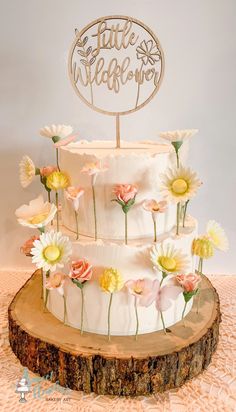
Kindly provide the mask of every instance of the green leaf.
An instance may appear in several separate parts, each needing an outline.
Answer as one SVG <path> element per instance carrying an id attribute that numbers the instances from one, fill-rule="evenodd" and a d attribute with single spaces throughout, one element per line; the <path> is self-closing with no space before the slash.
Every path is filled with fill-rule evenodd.
<path id="1" fill-rule="evenodd" d="M 134 198 L 129 200 L 126 204 L 130 209 L 131 205 L 132 207 L 135 202 L 135 196 Z"/>
<path id="2" fill-rule="evenodd" d="M 72 279 L 72 281 L 75 285 L 81 289 L 83 289 L 84 284 L 75 279 Z"/>
<path id="3" fill-rule="evenodd" d="M 198 289 L 194 290 L 196 291 L 188 292 L 183 292 L 184 299 L 186 303 L 191 300 L 192 297 L 197 294 Z"/>
<path id="4" fill-rule="evenodd" d="M 175 149 L 176 153 L 178 152 L 183 143 L 183 141 L 176 141 L 171 143 Z"/>
<path id="5" fill-rule="evenodd" d="M 125 204 L 121 201 L 118 199 L 113 199 L 110 201 L 115 202 L 116 202 L 123 207 Z"/>

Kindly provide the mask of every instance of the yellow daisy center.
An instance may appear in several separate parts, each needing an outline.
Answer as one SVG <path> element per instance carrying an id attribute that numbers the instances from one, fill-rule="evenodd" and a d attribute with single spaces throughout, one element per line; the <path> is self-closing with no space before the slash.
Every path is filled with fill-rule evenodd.
<path id="1" fill-rule="evenodd" d="M 32 167 L 30 163 L 28 161 L 25 166 L 25 172 L 28 177 L 31 177 L 32 173 Z"/>
<path id="2" fill-rule="evenodd" d="M 183 194 L 187 191 L 188 187 L 188 186 L 187 182 L 183 179 L 179 178 L 179 179 L 174 180 L 172 184 L 172 191 L 177 194 Z"/>
<path id="3" fill-rule="evenodd" d="M 32 218 L 29 219 L 29 223 L 34 224 L 38 224 L 42 222 L 46 219 L 47 215 L 47 213 L 43 213 L 45 214 L 40 214 L 32 217 Z"/>
<path id="4" fill-rule="evenodd" d="M 134 287 L 133 291 L 137 294 L 142 294 L 143 291 L 141 287 L 137 286 L 135 287 Z"/>
<path id="5" fill-rule="evenodd" d="M 174 271 L 174 270 L 176 267 L 176 260 L 173 258 L 168 257 L 164 256 L 162 256 L 159 261 L 161 265 L 165 270 L 170 271 Z"/>
<path id="6" fill-rule="evenodd" d="M 55 245 L 52 245 L 48 246 L 44 249 L 43 254 L 46 260 L 51 263 L 55 262 L 59 258 L 61 253 L 60 249 L 56 246 Z"/>

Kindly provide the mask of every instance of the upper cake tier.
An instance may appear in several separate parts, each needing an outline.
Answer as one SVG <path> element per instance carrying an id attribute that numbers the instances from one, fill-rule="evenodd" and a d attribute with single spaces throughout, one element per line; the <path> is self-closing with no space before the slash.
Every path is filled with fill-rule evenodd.
<path id="1" fill-rule="evenodd" d="M 71 179 L 71 185 L 84 187 L 85 193 L 80 200 L 79 219 L 79 232 L 85 236 L 94 237 L 94 218 L 91 183 L 91 176 L 80 172 L 86 164 L 101 161 L 102 165 L 108 167 L 107 171 L 100 173 L 97 177 L 95 185 L 98 239 L 124 239 L 124 214 L 120 206 L 111 200 L 115 198 L 113 190 L 115 184 L 137 184 L 138 190 L 135 205 L 130 209 L 128 220 L 129 239 L 150 237 L 153 233 L 153 223 L 150 214 L 143 209 L 142 204 L 145 199 L 152 199 L 161 200 L 160 186 L 161 182 L 160 176 L 168 166 L 173 166 L 173 154 L 169 146 L 152 142 L 134 143 L 122 142 L 122 148 L 114 148 L 114 142 L 106 141 L 81 141 L 76 143 L 72 143 L 60 149 L 60 163 L 61 169 L 67 172 Z M 158 215 L 157 234 L 162 234 L 172 229 L 175 223 L 176 206 L 169 204 L 167 211 Z M 71 231 L 76 231 L 74 213 L 70 203 L 65 198 L 65 206 L 62 212 L 63 224 Z"/>

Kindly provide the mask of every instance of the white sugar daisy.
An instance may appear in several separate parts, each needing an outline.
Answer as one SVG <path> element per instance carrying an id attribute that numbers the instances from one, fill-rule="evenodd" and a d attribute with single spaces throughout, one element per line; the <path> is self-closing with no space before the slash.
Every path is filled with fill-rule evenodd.
<path id="1" fill-rule="evenodd" d="M 35 199 L 31 200 L 28 205 L 23 205 L 15 211 L 15 214 L 19 223 L 24 226 L 32 228 L 41 228 L 45 227 L 48 223 L 52 221 L 57 211 L 56 207 L 53 203 L 45 202 L 41 194 Z"/>
<path id="2" fill-rule="evenodd" d="M 175 248 L 173 244 L 167 243 L 168 244 L 155 245 L 151 250 L 150 257 L 151 255 L 151 260 L 153 264 L 158 270 L 162 272 L 171 274 L 184 273 L 188 268 L 190 263 L 187 256 L 181 252 L 181 250 Z"/>
<path id="3" fill-rule="evenodd" d="M 35 165 L 34 164 L 30 157 L 29 158 L 26 154 L 22 159 L 19 164 L 19 174 L 20 182 L 23 188 L 25 188 L 30 185 L 35 175 L 36 171 Z"/>
<path id="4" fill-rule="evenodd" d="M 50 270 L 54 271 L 58 268 L 62 268 L 68 261 L 72 253 L 72 247 L 68 237 L 67 236 L 63 236 L 61 232 L 49 231 L 51 232 L 41 234 L 40 239 L 34 241 L 34 246 L 31 250 L 32 262 L 35 263 L 37 268 L 41 268 L 46 271 Z"/>
<path id="5" fill-rule="evenodd" d="M 226 236 L 225 232 L 221 226 L 216 221 L 212 220 L 210 220 L 207 224 L 207 234 L 212 244 L 215 248 L 220 250 L 223 251 L 227 251 L 229 246 L 228 244 L 228 240 Z"/>
<path id="6" fill-rule="evenodd" d="M 73 129 L 70 125 L 54 125 L 54 124 L 50 126 L 45 126 L 45 127 L 40 129 L 40 135 L 46 137 L 53 139 L 54 138 L 60 138 L 55 140 L 55 141 L 66 138 L 68 136 L 72 133 Z"/>
<path id="7" fill-rule="evenodd" d="M 183 130 L 178 130 L 162 132 L 160 133 L 160 137 L 172 143 L 175 142 L 182 142 L 190 138 L 199 131 L 197 130 L 199 129 L 187 129 Z"/>
<path id="8" fill-rule="evenodd" d="M 174 169 L 167 169 L 166 173 L 161 175 L 162 183 L 161 187 L 162 195 L 169 201 L 177 203 L 181 202 L 185 202 L 196 195 L 197 190 L 200 186 L 201 182 L 198 178 L 195 172 L 193 172 L 190 168 L 186 168 L 182 166 L 178 168 Z"/>

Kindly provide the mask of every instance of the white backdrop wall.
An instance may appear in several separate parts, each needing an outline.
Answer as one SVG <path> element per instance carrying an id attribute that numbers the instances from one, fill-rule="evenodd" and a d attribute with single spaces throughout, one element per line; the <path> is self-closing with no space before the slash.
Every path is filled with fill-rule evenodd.
<path id="1" fill-rule="evenodd" d="M 215 219 L 224 226 L 230 241 L 230 250 L 227 254 L 219 253 L 205 265 L 206 272 L 225 273 L 235 273 L 236 218 L 235 213 L 236 168 L 235 164 L 236 144 L 235 126 L 236 114 L 236 27 L 235 22 L 236 0 L 120 0 L 116 2 L 109 0 L 92 1 L 70 0 L 0 0 L 0 106 L 1 160 L 0 164 L 1 204 L 1 215 L 0 262 L 2 268 L 30 267 L 30 260 L 19 253 L 19 246 L 33 232 L 17 225 L 14 212 L 17 207 L 35 197 L 39 190 L 39 183 L 35 182 L 25 190 L 20 187 L 18 179 L 18 162 L 24 153 L 32 157 L 37 165 L 45 165 L 54 159 L 50 141 L 39 136 L 38 130 L 46 124 L 57 123 L 72 124 L 82 138 L 114 138 L 114 120 L 92 111 L 78 99 L 68 79 L 67 68 L 68 53 L 74 34 L 74 27 L 80 28 L 92 20 L 103 15 L 118 14 L 130 15 L 145 22 L 158 35 L 165 53 L 166 67 L 163 84 L 154 100 L 141 111 L 123 118 L 121 128 L 122 136 L 129 140 L 157 139 L 159 131 L 180 128 L 200 128 L 200 133 L 191 140 L 189 164 L 198 171 L 204 183 L 197 196 L 191 203 L 191 213 L 198 217 L 201 233 L 209 219 Z"/>

